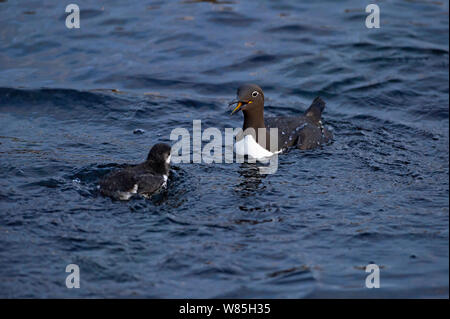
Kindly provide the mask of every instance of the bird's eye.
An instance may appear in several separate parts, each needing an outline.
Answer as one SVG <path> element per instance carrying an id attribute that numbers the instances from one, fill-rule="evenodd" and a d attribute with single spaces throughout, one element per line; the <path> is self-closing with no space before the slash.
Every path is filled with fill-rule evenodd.
<path id="1" fill-rule="evenodd" d="M 255 90 L 252 94 L 252 97 L 254 97 L 258 96 L 259 93 L 256 91 Z"/>

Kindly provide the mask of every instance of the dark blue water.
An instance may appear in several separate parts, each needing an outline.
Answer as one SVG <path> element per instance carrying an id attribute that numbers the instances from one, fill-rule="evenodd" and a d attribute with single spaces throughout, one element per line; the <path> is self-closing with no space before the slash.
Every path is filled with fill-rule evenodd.
<path id="1" fill-rule="evenodd" d="M 365 28 L 365 2 L 357 1 L 166 1 L 76 1 L 81 9 L 81 29 L 66 29 L 64 1 L 0 0 L 0 297 L 264 297 L 287 298 L 322 297 L 449 297 L 449 80 L 449 1 L 380 1 L 381 29 Z M 168 190 L 152 198 L 120 202 L 101 197 L 96 188 L 99 178 L 121 164 L 141 162 L 154 142 L 168 142 L 173 127 L 192 128 L 193 119 L 202 120 L 202 127 L 241 127 L 242 115 L 230 117 L 226 102 L 234 98 L 237 86 L 245 82 L 255 82 L 265 90 L 267 115 L 295 115 L 303 111 L 317 94 L 327 102 L 323 123 L 334 131 L 335 139 L 331 145 L 311 151 L 295 150 L 280 156 L 277 175 L 260 176 L 252 165 L 230 164 L 177 164 L 172 171 Z M 365 289 L 365 266 L 372 262 L 380 266 L 380 289 Z M 81 289 L 67 289 L 65 267 L 72 263 L 80 265 Z M 145 134 L 132 134 L 135 129 L 143 129 Z"/>

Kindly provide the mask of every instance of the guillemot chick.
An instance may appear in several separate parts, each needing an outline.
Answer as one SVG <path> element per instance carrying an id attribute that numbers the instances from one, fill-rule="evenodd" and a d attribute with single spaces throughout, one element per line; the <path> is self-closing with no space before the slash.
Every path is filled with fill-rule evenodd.
<path id="1" fill-rule="evenodd" d="M 139 194 L 147 198 L 152 194 L 166 186 L 170 167 L 170 155 L 171 147 L 165 143 L 160 143 L 154 145 L 151 149 L 145 162 L 135 165 L 129 165 L 117 171 L 112 172 L 103 178 L 100 182 L 100 192 L 104 195 L 120 200 L 129 200 L 134 194 Z"/>
<path id="2" fill-rule="evenodd" d="M 252 84 L 245 84 L 240 86 L 237 92 L 237 100 L 231 102 L 230 105 L 237 104 L 231 114 L 242 111 L 244 115 L 243 134 L 237 137 L 237 141 L 235 145 L 236 153 L 240 155 L 248 155 L 257 159 L 267 157 L 280 152 L 290 147 L 296 147 L 303 150 L 311 149 L 315 148 L 324 143 L 329 142 L 332 138 L 332 133 L 322 125 L 321 116 L 326 104 L 320 97 L 316 97 L 309 108 L 302 115 L 298 116 L 274 117 L 264 118 L 264 95 L 262 90 L 258 85 Z M 276 148 L 270 143 L 269 128 L 278 128 L 278 136 L 276 136 L 278 144 Z M 258 130 L 266 128 L 265 132 Z M 259 131 L 264 134 L 258 134 Z"/>

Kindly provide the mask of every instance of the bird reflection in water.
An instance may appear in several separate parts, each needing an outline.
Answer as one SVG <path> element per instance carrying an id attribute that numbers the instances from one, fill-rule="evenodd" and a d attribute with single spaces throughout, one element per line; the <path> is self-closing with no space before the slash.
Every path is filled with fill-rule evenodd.
<path id="1" fill-rule="evenodd" d="M 246 197 L 251 196 L 257 191 L 265 189 L 267 187 L 262 183 L 262 179 L 267 176 L 260 173 L 259 166 L 255 163 L 249 163 L 245 162 L 240 165 L 239 172 L 241 178 L 241 183 L 235 187 L 235 191 L 242 197 Z"/>

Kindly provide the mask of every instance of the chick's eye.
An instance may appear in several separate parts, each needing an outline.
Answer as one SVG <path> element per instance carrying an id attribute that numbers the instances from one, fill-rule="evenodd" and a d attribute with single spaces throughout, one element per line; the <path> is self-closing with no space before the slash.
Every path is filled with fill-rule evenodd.
<path id="1" fill-rule="evenodd" d="M 259 93 L 256 91 L 255 90 L 252 94 L 253 98 L 254 97 L 258 96 Z"/>

